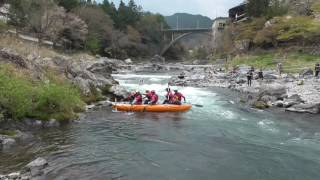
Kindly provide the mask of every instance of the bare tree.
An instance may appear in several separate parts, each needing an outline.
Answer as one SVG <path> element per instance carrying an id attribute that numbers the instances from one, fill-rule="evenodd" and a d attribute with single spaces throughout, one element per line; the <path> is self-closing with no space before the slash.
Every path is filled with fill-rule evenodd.
<path id="1" fill-rule="evenodd" d="M 41 44 L 43 40 L 44 37 L 48 37 L 51 39 L 55 39 L 58 34 L 63 28 L 63 19 L 65 16 L 65 10 L 61 7 L 57 6 L 53 0 L 25 0 L 25 4 L 23 7 L 24 11 L 26 15 L 26 23 L 29 28 L 30 28 L 31 32 L 35 33 L 39 40 L 39 44 Z"/>
<path id="2" fill-rule="evenodd" d="M 80 49 L 84 48 L 84 44 L 87 36 L 88 34 L 88 27 L 86 23 L 79 17 L 76 15 L 68 12 L 64 18 L 63 29 L 60 33 L 58 39 L 64 46 L 66 48 L 71 48 Z"/>

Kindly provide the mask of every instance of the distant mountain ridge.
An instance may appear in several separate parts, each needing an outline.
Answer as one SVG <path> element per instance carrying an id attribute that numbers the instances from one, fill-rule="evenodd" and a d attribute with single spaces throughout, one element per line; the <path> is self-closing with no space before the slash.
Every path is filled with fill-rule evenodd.
<path id="1" fill-rule="evenodd" d="M 169 26 L 173 29 L 177 29 L 198 28 L 211 28 L 213 23 L 213 20 L 208 17 L 200 15 L 194 15 L 186 13 L 176 13 L 176 14 L 169 16 L 165 16 L 165 19 Z M 178 28 L 177 26 L 178 23 Z"/>

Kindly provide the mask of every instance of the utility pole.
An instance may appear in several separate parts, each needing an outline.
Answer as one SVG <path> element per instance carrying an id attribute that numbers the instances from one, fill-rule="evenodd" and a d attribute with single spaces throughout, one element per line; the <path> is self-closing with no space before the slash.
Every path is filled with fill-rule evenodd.
<path id="1" fill-rule="evenodd" d="M 197 20 L 197 29 L 199 29 L 199 20 Z"/>

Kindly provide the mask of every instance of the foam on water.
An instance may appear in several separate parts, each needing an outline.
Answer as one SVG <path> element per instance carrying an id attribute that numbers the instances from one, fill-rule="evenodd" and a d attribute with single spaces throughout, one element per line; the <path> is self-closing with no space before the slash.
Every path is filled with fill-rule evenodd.
<path id="1" fill-rule="evenodd" d="M 257 123 L 258 125 L 261 129 L 269 131 L 275 133 L 279 132 L 279 131 L 278 129 L 274 127 L 274 122 L 270 120 L 266 119 L 265 119 L 261 121 L 260 121 Z"/>
<path id="2" fill-rule="evenodd" d="M 133 78 L 150 78 L 165 79 L 169 79 L 173 76 L 163 75 L 147 75 L 131 74 L 112 74 L 113 77 L 118 78 L 124 78 L 128 79 Z"/>
<path id="3" fill-rule="evenodd" d="M 159 96 L 161 100 L 160 101 L 163 99 L 166 93 L 165 89 L 168 87 L 168 79 L 166 79 L 172 77 L 170 76 L 148 75 L 138 75 L 134 74 L 124 75 L 120 75 L 116 74 L 118 75 L 114 75 L 114 77 L 120 84 L 121 85 L 125 87 L 130 91 L 137 91 L 144 92 L 147 90 L 155 90 Z M 211 99 L 212 98 L 216 97 L 217 94 L 211 91 L 209 91 L 205 89 L 190 87 L 183 87 L 171 86 L 169 87 L 173 90 L 178 90 L 184 94 L 187 98 L 187 100 L 189 103 L 202 105 L 212 103 L 214 99 Z M 141 79 L 146 80 L 142 85 L 138 83 Z M 209 98 L 210 96 L 210 101 L 208 101 L 208 96 Z M 135 77 L 135 79 L 129 79 L 132 78 Z"/>

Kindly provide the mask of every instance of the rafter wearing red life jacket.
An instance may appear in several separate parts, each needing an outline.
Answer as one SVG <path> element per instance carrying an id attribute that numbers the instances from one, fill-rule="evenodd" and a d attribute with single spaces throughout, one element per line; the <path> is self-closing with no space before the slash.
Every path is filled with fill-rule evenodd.
<path id="1" fill-rule="evenodd" d="M 158 96 L 154 90 L 152 91 L 151 92 L 151 100 L 150 104 L 154 105 L 158 103 L 158 98 L 159 100 Z"/>
<path id="2" fill-rule="evenodd" d="M 143 101 L 143 98 L 140 92 L 137 92 L 135 96 L 135 103 L 133 104 L 138 105 L 142 105 Z"/>
<path id="3" fill-rule="evenodd" d="M 173 104 L 182 104 L 182 100 L 183 98 L 184 102 L 186 102 L 186 98 L 185 97 L 182 93 L 178 92 L 178 90 L 174 90 L 175 94 L 174 92 L 174 100 Z"/>

